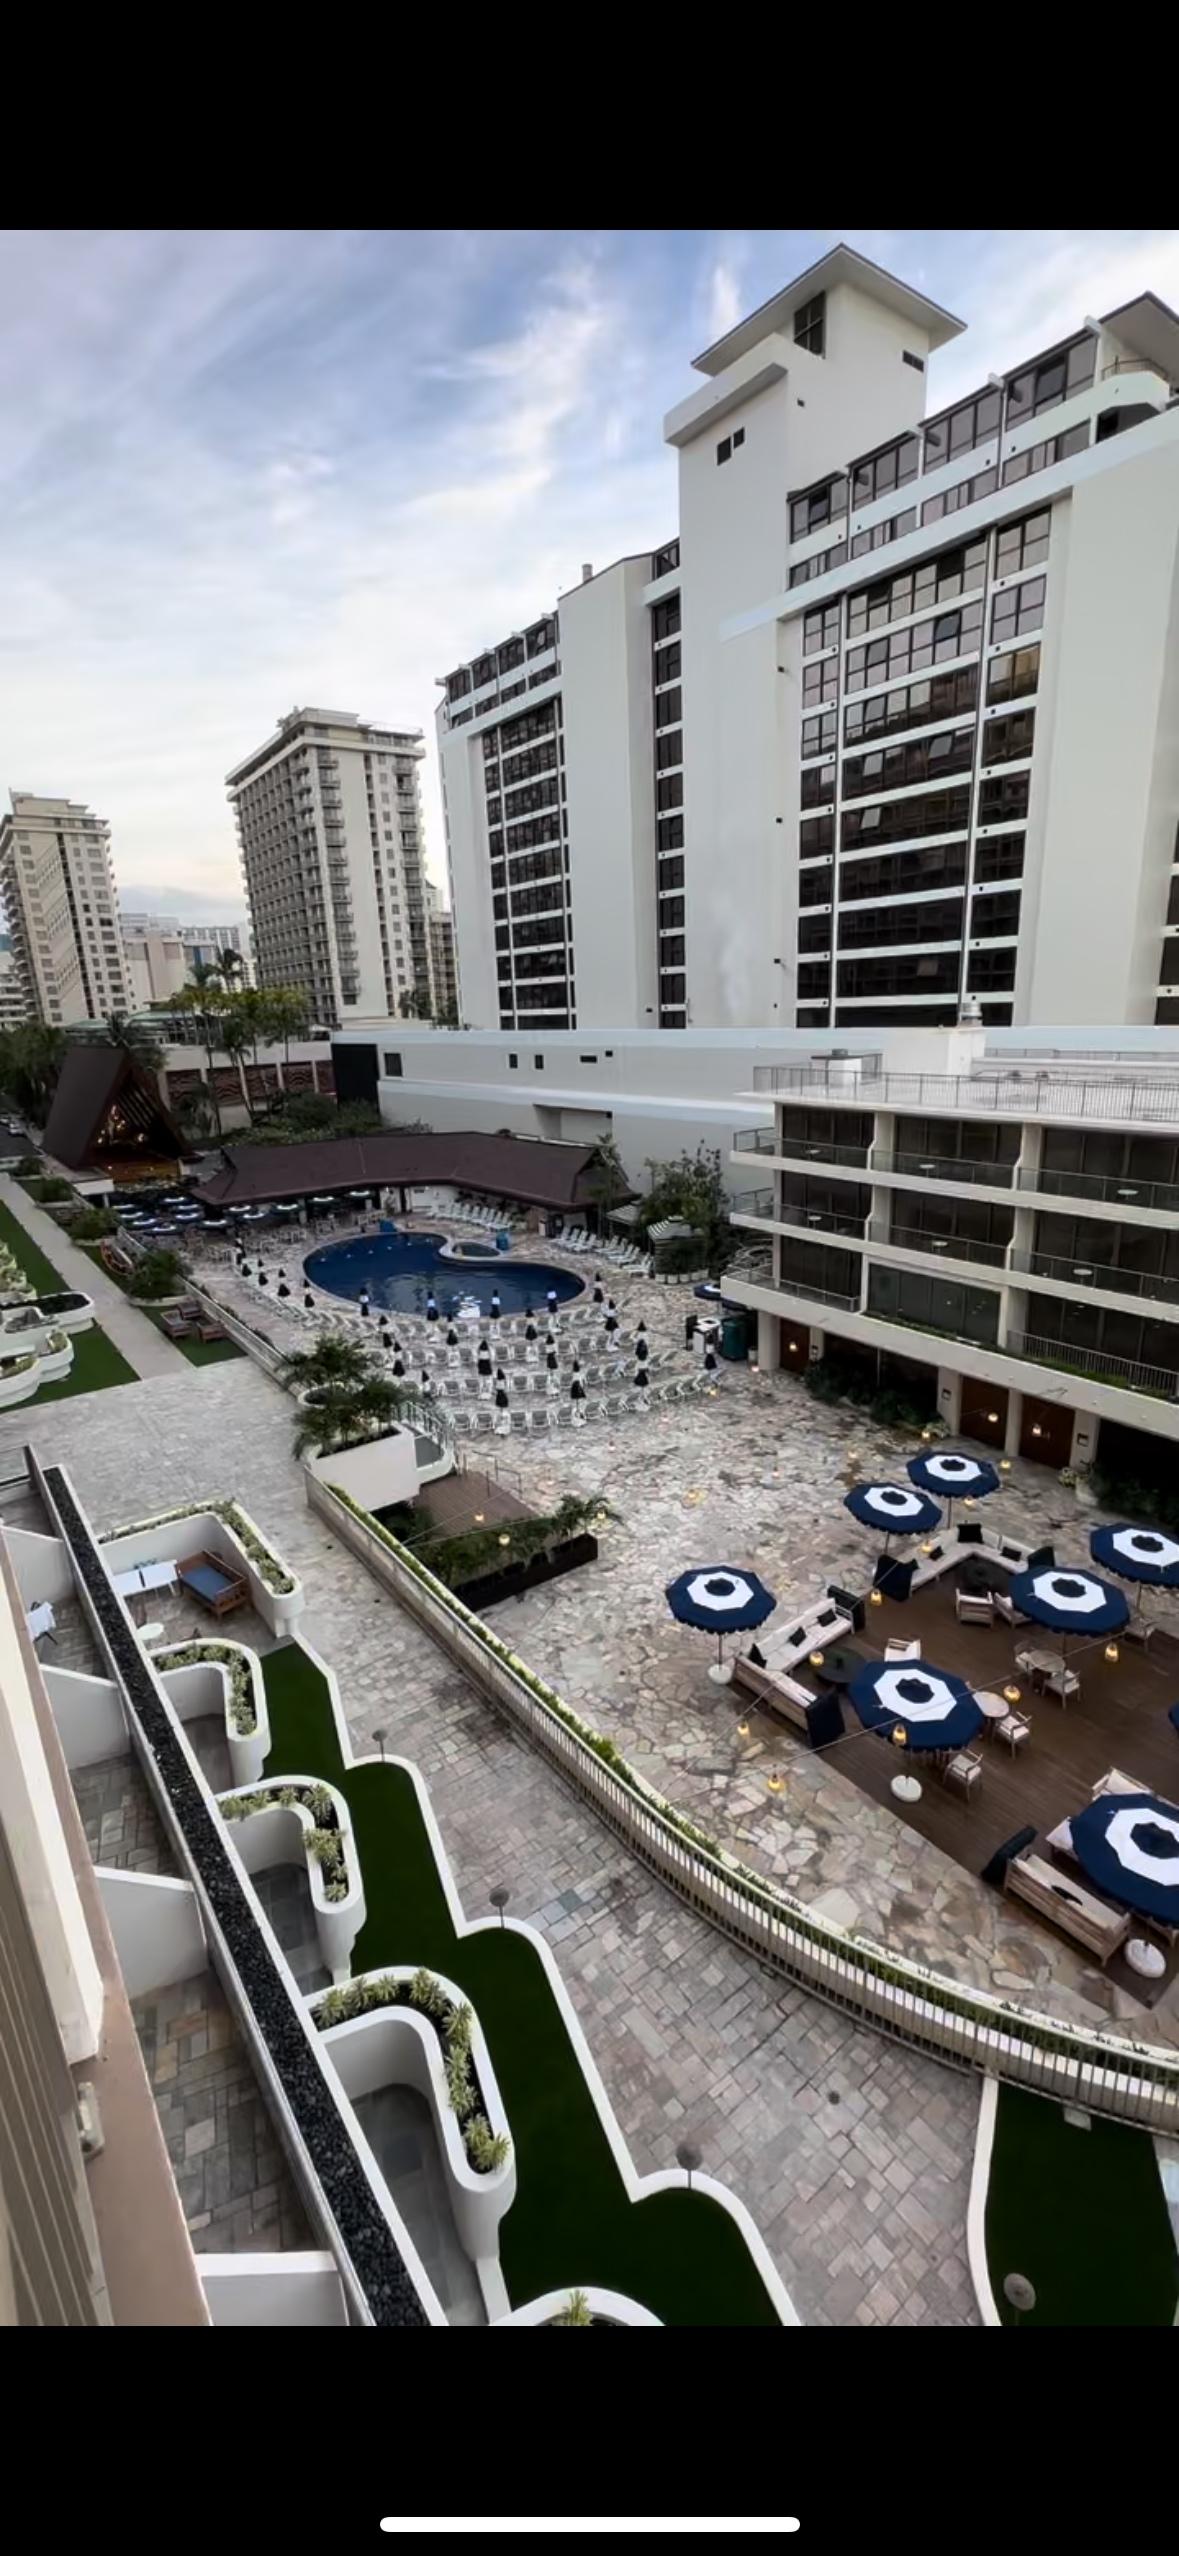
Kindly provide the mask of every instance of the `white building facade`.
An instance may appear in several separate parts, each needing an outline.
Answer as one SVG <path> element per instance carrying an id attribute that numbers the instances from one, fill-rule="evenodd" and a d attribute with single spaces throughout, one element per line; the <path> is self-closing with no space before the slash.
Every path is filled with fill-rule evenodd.
<path id="1" fill-rule="evenodd" d="M 110 1012 L 129 1010 L 132 996 L 122 945 L 119 907 L 106 822 L 80 803 L 13 792 L 10 811 L 0 817 L 0 883 L 11 937 L 12 981 L 8 1000 L 9 1016 L 40 1020 L 56 1028 L 105 1019 Z"/>
<path id="2" fill-rule="evenodd" d="M 228 788 L 238 827 L 258 982 L 264 986 L 297 986 L 306 992 L 315 1019 L 333 1027 L 350 1020 L 397 1016 L 408 997 L 429 1000 L 430 978 L 419 767 L 425 753 L 420 734 L 370 725 L 352 713 L 308 708 L 292 710 L 265 744 L 228 775 Z"/>
<path id="3" fill-rule="evenodd" d="M 584 581 L 540 624 L 448 675 L 438 721 L 464 1015 L 479 1027 L 946 1027 L 972 998 L 989 1024 L 1179 1020 L 1179 729 L 1172 710 L 1179 684 L 1179 318 L 1147 293 L 927 418 L 926 367 L 963 323 L 843 246 L 695 359 L 705 382 L 664 421 L 679 462 L 679 539 Z"/>
<path id="4" fill-rule="evenodd" d="M 136 1008 L 167 1002 L 192 980 L 196 964 L 217 965 L 225 952 L 232 950 L 241 962 L 241 973 L 233 980 L 241 986 L 253 982 L 248 936 L 243 926 L 236 924 L 181 925 L 176 919 L 125 913 L 122 920 L 123 951 Z"/>

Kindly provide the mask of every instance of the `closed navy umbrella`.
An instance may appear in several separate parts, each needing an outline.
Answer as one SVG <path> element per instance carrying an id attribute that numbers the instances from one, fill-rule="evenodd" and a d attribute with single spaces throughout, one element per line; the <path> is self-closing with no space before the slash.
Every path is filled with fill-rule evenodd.
<path id="1" fill-rule="evenodd" d="M 928 1534 L 941 1523 L 941 1512 L 934 1501 L 910 1487 L 887 1483 L 858 1484 L 845 1496 L 844 1505 L 859 1522 L 883 1532 L 887 1540 L 893 1534 Z"/>
<path id="2" fill-rule="evenodd" d="M 717 1634 L 719 1655 L 708 1673 L 715 1683 L 728 1683 L 733 1672 L 722 1656 L 725 1633 L 756 1629 L 775 1608 L 777 1600 L 754 1573 L 722 1565 L 709 1568 L 699 1567 L 682 1573 L 666 1587 L 667 1602 L 677 1621 Z"/>
<path id="3" fill-rule="evenodd" d="M 1179 1807 L 1145 1793 L 1100 1795 L 1069 1821 L 1074 1852 L 1088 1876 L 1102 1890 L 1132 1908 L 1171 1927 L 1179 1927 Z"/>

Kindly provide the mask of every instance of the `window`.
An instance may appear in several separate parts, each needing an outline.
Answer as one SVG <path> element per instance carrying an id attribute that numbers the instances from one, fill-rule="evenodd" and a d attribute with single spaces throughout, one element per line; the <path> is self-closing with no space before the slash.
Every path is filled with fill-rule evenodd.
<path id="1" fill-rule="evenodd" d="M 987 551 L 985 536 L 944 552 L 850 596 L 848 606 L 848 636 L 854 638 L 864 631 L 880 629 L 888 623 L 954 599 L 983 584 Z"/>
<path id="2" fill-rule="evenodd" d="M 1040 564 L 1048 555 L 1051 524 L 1050 510 L 1044 510 L 1001 527 L 996 537 L 995 572 L 997 578 L 1004 579 Z"/>
<path id="3" fill-rule="evenodd" d="M 653 660 L 653 679 L 657 685 L 679 677 L 682 663 L 681 642 L 677 640 L 668 644 L 656 653 Z"/>
<path id="4" fill-rule="evenodd" d="M 968 961 L 967 990 L 971 993 L 996 992 L 1010 992 L 1014 989 L 1017 953 L 1015 947 L 988 947 L 970 952 Z"/>
<path id="5" fill-rule="evenodd" d="M 821 816 L 803 819 L 800 825 L 799 844 L 800 858 L 804 860 L 808 858 L 831 853 L 834 848 L 834 815 L 829 813 Z"/>
<path id="6" fill-rule="evenodd" d="M 983 730 L 982 763 L 987 766 L 1016 760 L 1032 754 L 1035 712 L 1030 709 L 988 720 Z"/>
<path id="7" fill-rule="evenodd" d="M 534 1066 L 534 1070 L 539 1071 L 544 1070 L 544 1054 L 536 1053 L 533 1060 Z"/>
<path id="8" fill-rule="evenodd" d="M 1012 824 L 1027 817 L 1030 775 L 1025 771 L 1017 774 L 1003 774 L 981 781 L 978 800 L 978 820 L 980 827 L 995 823 Z"/>
<path id="9" fill-rule="evenodd" d="M 988 669 L 987 696 L 988 705 L 1022 698 L 1037 691 L 1041 647 L 1037 644 L 1027 648 L 1015 649 L 992 661 Z"/>
<path id="10" fill-rule="evenodd" d="M 685 867 L 682 853 L 666 858 L 660 858 L 658 862 L 658 884 L 661 889 L 679 889 L 684 885 Z"/>
<path id="11" fill-rule="evenodd" d="M 955 1337 L 993 1344 L 997 1338 L 1000 1298 L 998 1288 L 981 1288 L 948 1281 L 936 1272 L 908 1271 L 892 1265 L 869 1264 L 868 1309 L 876 1314 L 896 1316 L 919 1327 Z"/>
<path id="12" fill-rule="evenodd" d="M 970 939 L 994 939 L 1014 936 L 1018 932 L 1021 901 L 1019 889 L 986 895 L 972 901 L 970 921 Z"/>
<path id="13" fill-rule="evenodd" d="M 820 292 L 795 311 L 794 319 L 794 344 L 822 357 L 825 352 L 825 315 L 826 297 L 824 292 Z"/>
<path id="14" fill-rule="evenodd" d="M 682 687 L 675 685 L 665 692 L 656 693 L 654 701 L 654 719 L 656 728 L 662 728 L 677 724 L 682 720 Z"/>
<path id="15" fill-rule="evenodd" d="M 791 588 L 814 580 L 836 567 L 844 564 L 848 556 L 848 546 L 845 540 L 824 551 L 812 554 L 807 559 L 792 564 L 789 573 L 789 584 Z"/>
<path id="16" fill-rule="evenodd" d="M 654 554 L 652 562 L 652 578 L 657 579 L 674 570 L 680 563 L 680 545 L 677 539 Z"/>
<path id="17" fill-rule="evenodd" d="M 837 994 L 841 998 L 955 994 L 959 984 L 960 951 L 956 948 L 949 951 L 841 959 L 837 964 Z"/>
<path id="18" fill-rule="evenodd" d="M 1008 377 L 1006 419 L 1008 426 L 1019 424 L 1083 390 L 1092 382 L 1095 372 L 1097 340 L 1090 332 L 1042 357 L 1035 363 Z"/>
<path id="19" fill-rule="evenodd" d="M 856 535 L 850 543 L 849 557 L 856 559 L 902 538 L 916 528 L 917 510 L 912 506 L 891 519 L 887 519 Z"/>
<path id="20" fill-rule="evenodd" d="M 681 850 L 684 840 L 684 821 L 682 813 L 677 813 L 659 819 L 657 823 L 657 850 L 661 853 Z"/>
<path id="21" fill-rule="evenodd" d="M 914 433 L 893 441 L 874 454 L 851 465 L 851 502 L 854 507 L 865 505 L 907 483 L 917 477 L 919 461 L 919 438 Z"/>
<path id="22" fill-rule="evenodd" d="M 868 902 L 841 911 L 839 921 L 839 951 L 886 948 L 891 945 L 902 946 L 922 941 L 959 943 L 962 937 L 963 901 L 960 896 L 937 901 L 877 906 Z"/>
<path id="23" fill-rule="evenodd" d="M 669 973 L 660 975 L 659 990 L 661 1007 L 679 1008 L 686 1003 L 686 976 L 682 973 Z"/>
<path id="24" fill-rule="evenodd" d="M 655 605 L 652 614 L 652 627 L 653 641 L 657 643 L 662 640 L 676 636 L 681 630 L 681 613 L 680 598 L 678 594 Z"/>
<path id="25" fill-rule="evenodd" d="M 716 448 L 716 460 L 718 465 L 724 464 L 730 459 L 732 451 L 732 437 L 719 441 Z"/>
<path id="26" fill-rule="evenodd" d="M 797 540 L 846 514 L 848 501 L 848 479 L 841 474 L 789 498 L 791 540 Z"/>
<path id="27" fill-rule="evenodd" d="M 657 733 L 655 741 L 655 761 L 657 770 L 663 771 L 683 763 L 683 727 L 665 728 Z"/>
<path id="28" fill-rule="evenodd" d="M 809 656 L 821 650 L 829 650 L 838 646 L 840 627 L 840 605 L 836 602 L 807 612 L 803 618 L 803 656 Z"/>
<path id="29" fill-rule="evenodd" d="M 1042 577 L 1034 577 L 999 594 L 995 600 L 992 612 L 991 635 L 993 641 L 1000 642 L 1014 638 L 1042 624 L 1047 581 Z"/>
<path id="30" fill-rule="evenodd" d="M 930 524 L 992 494 L 999 483 L 997 470 L 992 467 L 974 477 L 960 482 L 924 501 L 921 512 L 922 526 Z"/>
<path id="31" fill-rule="evenodd" d="M 817 962 L 800 964 L 797 973 L 797 996 L 800 1001 L 828 1000 L 830 995 L 830 963 L 827 959 Z"/>
<path id="32" fill-rule="evenodd" d="M 974 728 L 972 724 L 927 738 L 882 748 L 844 763 L 843 797 L 871 795 L 921 783 L 971 769 L 974 753 Z"/>
<path id="33" fill-rule="evenodd" d="M 802 702 L 804 709 L 810 709 L 819 703 L 836 695 L 839 687 L 839 667 L 837 657 L 833 654 L 804 665 L 802 688 Z"/>
<path id="34" fill-rule="evenodd" d="M 681 772 L 663 775 L 657 781 L 657 809 L 662 810 L 683 806 L 683 776 Z"/>
<path id="35" fill-rule="evenodd" d="M 1025 835 L 1021 832 L 991 836 L 977 841 L 975 852 L 974 878 L 976 886 L 1023 875 Z"/>
<path id="36" fill-rule="evenodd" d="M 829 953 L 832 933 L 832 919 L 829 913 L 809 913 L 800 915 L 797 936 L 797 947 L 800 954 Z"/>
<path id="37" fill-rule="evenodd" d="M 508 1067 L 513 1070 L 517 1069 L 519 1060 L 517 1052 L 509 1052 L 508 1057 Z"/>
<path id="38" fill-rule="evenodd" d="M 745 428 L 740 428 L 733 433 L 732 440 L 733 451 L 735 451 L 741 448 L 745 441 Z"/>
<path id="39" fill-rule="evenodd" d="M 658 912 L 660 930 L 682 930 L 685 920 L 685 900 L 682 895 L 666 895 L 660 897 Z"/>
<path id="40" fill-rule="evenodd" d="M 925 360 L 918 355 L 908 350 L 902 350 L 902 362 L 907 366 L 921 373 L 925 372 Z"/>
<path id="41" fill-rule="evenodd" d="M 1008 459 L 1003 468 L 1003 486 L 1014 484 L 1086 448 L 1091 437 L 1088 421 L 1057 437 L 1025 448 Z"/>
<path id="42" fill-rule="evenodd" d="M 471 692 L 471 678 L 469 670 L 463 669 L 447 678 L 447 699 L 452 702 L 461 698 Z"/>
<path id="43" fill-rule="evenodd" d="M 661 969 L 668 966 L 683 967 L 685 958 L 685 944 L 683 935 L 661 933 L 659 944 L 659 959 Z"/>
<path id="44" fill-rule="evenodd" d="M 844 739 L 848 747 L 872 737 L 893 734 L 974 709 L 977 695 L 978 666 L 970 665 L 850 704 L 845 712 Z"/>
<path id="45" fill-rule="evenodd" d="M 805 808 L 814 807 L 835 800 L 835 767 L 834 762 L 812 766 L 801 773 L 801 805 Z"/>
<path id="46" fill-rule="evenodd" d="M 514 638 L 497 649 L 496 655 L 498 672 L 502 673 L 511 671 L 522 665 L 525 660 L 525 646 L 522 638 Z"/>
<path id="47" fill-rule="evenodd" d="M 527 635 L 527 652 L 530 659 L 554 647 L 556 639 L 556 621 L 550 617 L 540 621 Z"/>
<path id="48" fill-rule="evenodd" d="M 913 798 L 905 798 L 845 809 L 842 816 L 841 849 L 862 846 L 866 851 L 881 843 L 966 830 L 969 820 L 969 787 L 958 787 Z M 997 789 L 1015 785 L 1002 780 L 982 787 Z M 1026 788 L 1027 774 L 1016 777 Z"/>
<path id="49" fill-rule="evenodd" d="M 976 650 L 982 636 L 982 599 L 965 604 L 960 610 L 929 618 L 894 636 L 877 638 L 849 651 L 846 663 L 846 689 L 851 692 L 903 677 L 935 663 L 946 663 Z"/>
<path id="50" fill-rule="evenodd" d="M 799 899 L 800 907 L 830 904 L 833 892 L 833 870 L 831 861 L 827 860 L 812 867 L 799 870 Z"/>
<path id="51" fill-rule="evenodd" d="M 803 759 L 822 753 L 833 753 L 837 742 L 837 714 L 832 710 L 817 717 L 805 719 L 802 723 L 800 751 Z"/>
<path id="52" fill-rule="evenodd" d="M 403 1076 L 403 1061 L 400 1052 L 385 1051 L 383 1058 L 383 1069 L 386 1077 L 399 1078 Z"/>
<path id="53" fill-rule="evenodd" d="M 928 422 L 924 429 L 924 469 L 928 472 L 985 441 L 999 430 L 1003 395 L 998 389 L 988 389 Z"/>

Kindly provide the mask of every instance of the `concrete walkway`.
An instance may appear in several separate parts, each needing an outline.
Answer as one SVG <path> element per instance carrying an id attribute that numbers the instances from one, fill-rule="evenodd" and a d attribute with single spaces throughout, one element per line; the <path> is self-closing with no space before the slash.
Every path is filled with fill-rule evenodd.
<path id="1" fill-rule="evenodd" d="M 133 1306 L 97 1260 L 71 1243 L 62 1228 L 31 1199 L 20 1185 L 6 1175 L 0 1177 L 0 1198 L 61 1276 L 63 1288 L 83 1292 L 93 1300 L 102 1329 L 141 1379 L 175 1375 L 179 1371 L 190 1372 L 189 1364 L 177 1346 L 162 1335 L 151 1320 Z"/>

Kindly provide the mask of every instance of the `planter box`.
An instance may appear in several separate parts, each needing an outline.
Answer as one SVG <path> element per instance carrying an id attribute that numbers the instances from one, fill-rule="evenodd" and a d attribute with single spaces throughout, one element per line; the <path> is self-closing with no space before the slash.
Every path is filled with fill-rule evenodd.
<path id="1" fill-rule="evenodd" d="M 516 2196 L 515 2146 L 501 2166 L 486 2174 L 478 2173 L 467 2158 L 458 2121 L 448 2102 L 441 2040 L 431 2021 L 411 2007 L 384 2007 L 326 2029 L 321 2039 L 343 2089 L 352 2101 L 387 2084 L 408 2084 L 425 2098 L 434 2114 L 455 2223 L 464 2250 L 475 2265 L 498 2259 L 500 2222 Z M 491 2133 L 510 2137 L 509 2125 L 477 2015 L 472 2022 L 471 2053 Z M 453 1984 L 435 1971 L 440 1985 L 456 2006 L 468 2002 Z M 410 1979 L 413 1970 L 394 1967 L 378 1975 Z"/>
<path id="2" fill-rule="evenodd" d="M 103 1558 L 113 1574 L 147 1561 L 180 1560 L 197 1551 L 206 1551 L 248 1579 L 253 1606 L 274 1633 L 282 1631 L 303 1611 L 304 1588 L 277 1553 L 273 1558 L 293 1584 L 288 1592 L 272 1590 L 231 1526 L 210 1510 L 199 1510 L 146 1523 L 102 1541 Z M 252 1519 L 242 1510 L 243 1522 L 265 1543 Z"/>
<path id="3" fill-rule="evenodd" d="M 211 1657 L 190 1660 L 172 1668 L 162 1665 L 172 1648 L 196 1648 L 196 1644 L 164 1645 L 151 1656 L 179 1719 L 185 1722 L 207 1715 L 223 1717 L 234 1789 L 253 1789 L 259 1784 L 271 1742 L 266 1696 L 258 1655 L 246 1646 L 228 1642 L 216 1646 L 233 1651 L 247 1666 L 250 1676 L 256 1727 L 251 1735 L 237 1732 L 231 1713 L 231 1671 L 226 1664 Z"/>
<path id="4" fill-rule="evenodd" d="M 25 1402 L 34 1397 L 42 1380 L 40 1361 L 34 1354 L 27 1368 L 21 1368 L 6 1376 L 0 1375 L 0 1408 L 9 1408 Z"/>
<path id="5" fill-rule="evenodd" d="M 549 1581 L 596 1559 L 599 1549 L 597 1539 L 587 1532 L 565 1540 L 550 1554 L 541 1553 L 525 1564 L 510 1564 L 502 1570 L 481 1575 L 456 1587 L 453 1592 L 456 1598 L 473 1612 L 480 1613 L 511 1598 L 520 1597 Z"/>
<path id="6" fill-rule="evenodd" d="M 319 1862 L 307 1852 L 307 1841 L 317 1824 L 309 1808 L 279 1802 L 241 1818 L 225 1818 L 226 1831 L 248 1874 L 279 1864 L 305 1861 L 322 1958 L 336 1985 L 346 1983 L 351 1977 L 351 1951 L 365 1919 L 366 1910 L 348 1804 L 334 1787 L 323 1786 L 332 1795 L 349 1884 L 344 1899 L 328 1901 Z M 268 1792 L 305 1779 L 277 1776 L 249 1789 Z"/>

